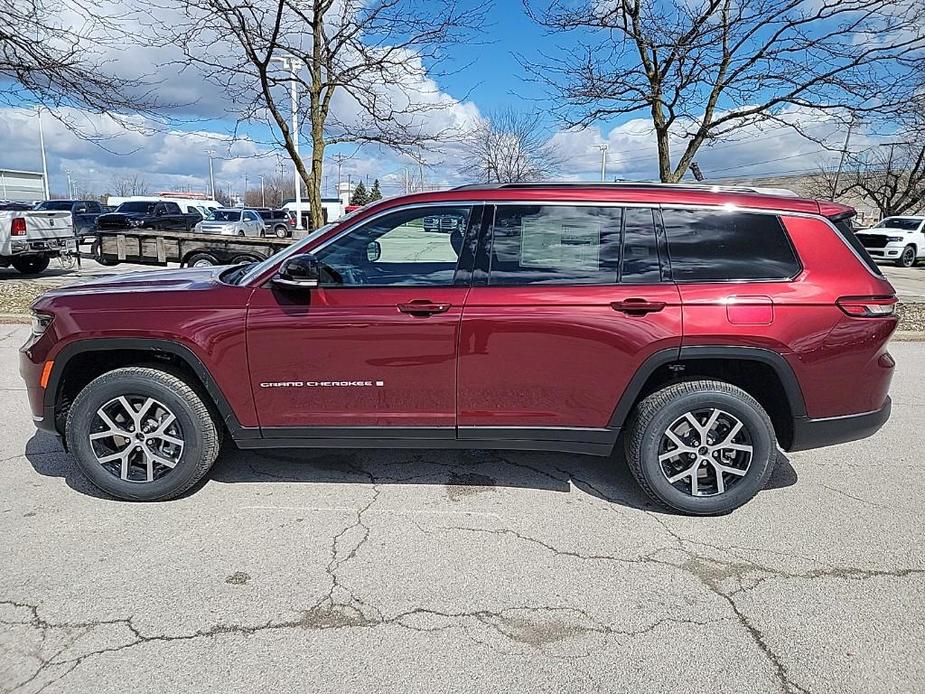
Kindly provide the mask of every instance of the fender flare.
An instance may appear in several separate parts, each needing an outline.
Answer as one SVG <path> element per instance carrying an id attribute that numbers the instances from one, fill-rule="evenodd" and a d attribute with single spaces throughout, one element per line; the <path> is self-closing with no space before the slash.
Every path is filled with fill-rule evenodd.
<path id="1" fill-rule="evenodd" d="M 695 361 L 699 359 L 729 359 L 741 361 L 754 361 L 770 366 L 778 377 L 786 394 L 792 417 L 798 419 L 806 417 L 806 409 L 802 391 L 792 367 L 781 354 L 770 349 L 751 347 L 717 346 L 682 346 L 684 347 L 659 350 L 644 361 L 624 391 L 611 418 L 609 426 L 614 429 L 624 426 L 633 406 L 649 378 L 659 368 L 672 363 Z"/>
<path id="2" fill-rule="evenodd" d="M 77 355 L 89 353 L 132 349 L 151 352 L 152 354 L 165 353 L 178 357 L 193 371 L 200 380 L 233 438 L 248 438 L 259 437 L 259 429 L 246 428 L 241 426 L 226 397 L 208 369 L 196 353 L 184 344 L 165 339 L 143 338 L 88 338 L 70 342 L 53 356 L 54 363 L 44 395 L 45 422 L 55 423 L 55 410 L 60 394 L 61 379 L 66 370 L 68 363 Z"/>

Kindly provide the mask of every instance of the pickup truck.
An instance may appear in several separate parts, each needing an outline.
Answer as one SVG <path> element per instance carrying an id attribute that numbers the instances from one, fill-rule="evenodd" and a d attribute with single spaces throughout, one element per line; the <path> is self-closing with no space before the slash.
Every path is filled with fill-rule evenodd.
<path id="1" fill-rule="evenodd" d="M 100 202 L 93 200 L 47 200 L 38 204 L 34 209 L 44 211 L 69 211 L 71 214 L 74 231 L 78 238 L 94 234 L 96 229 L 96 220 L 104 211 Z"/>
<path id="2" fill-rule="evenodd" d="M 202 215 L 195 213 L 183 213 L 176 202 L 132 200 L 123 202 L 114 212 L 100 215 L 96 221 L 97 229 L 103 231 L 144 229 L 159 230 L 190 231 L 196 224 L 202 220 Z"/>
<path id="3" fill-rule="evenodd" d="M 21 273 L 29 275 L 41 273 L 48 267 L 51 258 L 66 254 L 76 254 L 76 241 L 70 211 L 58 211 L 7 209 L 0 208 L 0 267 L 13 267 Z"/>

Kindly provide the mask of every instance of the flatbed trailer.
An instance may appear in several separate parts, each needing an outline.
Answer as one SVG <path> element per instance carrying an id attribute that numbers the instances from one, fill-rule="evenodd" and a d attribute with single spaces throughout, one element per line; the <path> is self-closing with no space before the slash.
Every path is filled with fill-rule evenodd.
<path id="1" fill-rule="evenodd" d="M 98 230 L 92 253 L 93 257 L 106 266 L 124 262 L 164 266 L 173 261 L 183 266 L 200 267 L 262 260 L 291 244 L 296 239 L 288 238 L 263 237 L 259 238 L 221 235 L 179 231 L 153 230 Z"/>

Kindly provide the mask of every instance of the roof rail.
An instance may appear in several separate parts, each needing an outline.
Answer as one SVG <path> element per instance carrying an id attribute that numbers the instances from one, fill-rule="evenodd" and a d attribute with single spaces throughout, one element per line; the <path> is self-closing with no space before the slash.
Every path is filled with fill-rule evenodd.
<path id="1" fill-rule="evenodd" d="M 507 189 L 572 188 L 578 187 L 585 188 L 680 188 L 718 192 L 737 192 L 799 197 L 796 193 L 788 189 L 742 185 L 698 183 L 669 183 L 650 181 L 616 181 L 612 182 L 578 181 L 551 181 L 544 182 L 499 183 L 471 184 L 456 187 L 452 190 L 488 190 Z"/>

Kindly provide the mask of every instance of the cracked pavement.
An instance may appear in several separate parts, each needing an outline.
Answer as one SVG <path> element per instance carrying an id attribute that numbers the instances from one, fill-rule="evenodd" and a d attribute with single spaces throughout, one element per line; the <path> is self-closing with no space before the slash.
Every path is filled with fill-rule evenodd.
<path id="1" fill-rule="evenodd" d="M 925 343 L 893 344 L 898 365 L 892 419 L 878 436 L 868 441 L 783 457 L 768 488 L 741 510 L 721 518 L 685 518 L 648 503 L 619 460 L 546 453 L 474 451 L 278 451 L 259 454 L 226 449 L 204 485 L 178 501 L 135 505 L 107 499 L 85 481 L 55 439 L 34 433 L 15 357 L 27 328 L 0 325 L 0 392 L 5 416 L 0 424 L 0 692 L 108 692 L 297 691 L 326 692 L 908 692 L 925 690 L 925 576 L 923 483 Z"/>

